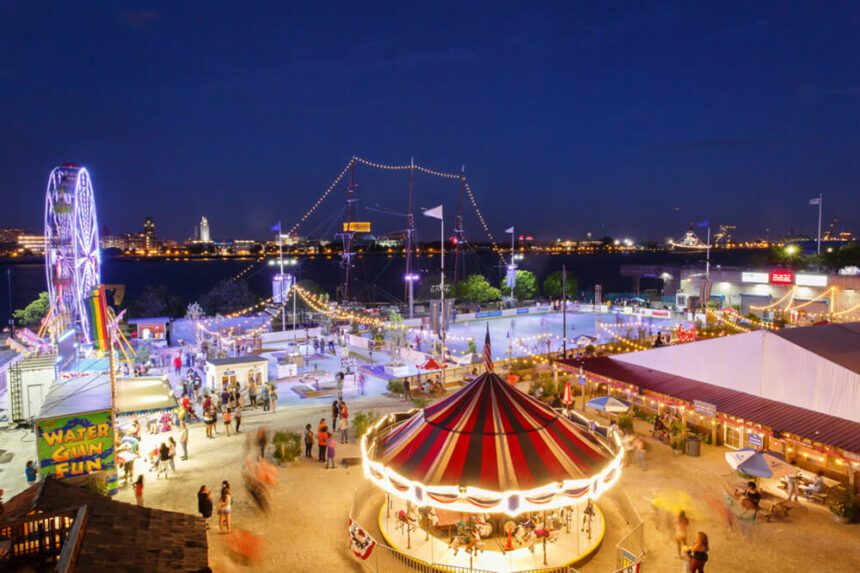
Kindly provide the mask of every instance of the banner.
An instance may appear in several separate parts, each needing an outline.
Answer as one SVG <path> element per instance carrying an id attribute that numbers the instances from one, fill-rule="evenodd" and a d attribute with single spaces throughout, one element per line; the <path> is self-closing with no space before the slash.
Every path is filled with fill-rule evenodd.
<path id="1" fill-rule="evenodd" d="M 40 472 L 43 478 L 52 475 L 59 479 L 78 476 L 113 469 L 115 464 L 114 437 L 110 411 L 101 411 L 37 420 L 37 448 L 39 459 Z"/>
<path id="2" fill-rule="evenodd" d="M 106 295 L 104 285 L 100 285 L 92 291 L 91 295 L 87 300 L 87 312 L 89 320 L 90 333 L 90 338 L 95 348 L 99 350 L 105 350 L 109 347 L 107 322 L 108 318 L 107 313 Z"/>
<path id="3" fill-rule="evenodd" d="M 366 560 L 372 552 L 377 542 L 354 521 L 350 518 L 348 522 L 348 530 L 350 549 L 356 556 L 362 560 Z"/>

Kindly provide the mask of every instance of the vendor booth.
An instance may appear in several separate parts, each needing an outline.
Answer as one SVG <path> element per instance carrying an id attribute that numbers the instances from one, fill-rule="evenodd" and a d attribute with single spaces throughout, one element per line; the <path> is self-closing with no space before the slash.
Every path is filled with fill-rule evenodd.
<path id="1" fill-rule="evenodd" d="M 109 374 L 93 374 L 54 382 L 36 419 L 37 450 L 41 476 L 51 475 L 63 479 L 91 475 L 106 485 L 108 492 L 114 494 L 117 488 L 117 439 L 111 418 L 111 391 Z M 165 414 L 171 417 L 177 403 L 171 393 L 169 383 L 165 377 L 139 377 L 117 379 L 117 424 L 142 416 Z"/>
<path id="2" fill-rule="evenodd" d="M 152 318 L 140 318 L 127 320 L 128 324 L 135 328 L 134 335 L 138 340 L 147 341 L 166 341 L 168 336 L 168 326 L 170 323 L 170 317 L 154 317 Z"/>
<path id="3" fill-rule="evenodd" d="M 251 355 L 230 358 L 212 359 L 207 361 L 205 368 L 205 378 L 207 387 L 211 390 L 220 390 L 224 384 L 230 385 L 238 382 L 244 389 L 251 382 L 260 385 L 268 383 L 268 361 L 265 357 Z"/>

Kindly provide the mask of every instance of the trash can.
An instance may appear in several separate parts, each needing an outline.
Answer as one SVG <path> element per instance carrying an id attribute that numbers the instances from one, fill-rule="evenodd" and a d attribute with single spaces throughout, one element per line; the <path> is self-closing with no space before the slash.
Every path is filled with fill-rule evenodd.
<path id="1" fill-rule="evenodd" d="M 701 452 L 701 440 L 697 437 L 688 437 L 686 441 L 686 455 L 693 457 L 699 457 Z"/>

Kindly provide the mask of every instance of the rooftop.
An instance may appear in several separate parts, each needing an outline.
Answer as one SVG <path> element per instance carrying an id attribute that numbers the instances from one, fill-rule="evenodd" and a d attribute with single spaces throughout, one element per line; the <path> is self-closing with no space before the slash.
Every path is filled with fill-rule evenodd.
<path id="1" fill-rule="evenodd" d="M 207 364 L 211 364 L 215 366 L 231 365 L 236 364 L 244 364 L 265 363 L 269 361 L 267 359 L 259 356 L 242 356 L 240 357 L 224 358 L 207 360 Z"/>

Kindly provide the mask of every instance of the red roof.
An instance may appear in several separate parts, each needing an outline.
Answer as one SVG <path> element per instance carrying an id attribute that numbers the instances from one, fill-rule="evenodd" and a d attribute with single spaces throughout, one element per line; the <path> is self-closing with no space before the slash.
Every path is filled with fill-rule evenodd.
<path id="1" fill-rule="evenodd" d="M 718 412 L 763 425 L 773 430 L 794 435 L 855 453 L 860 453 L 860 423 L 798 407 L 773 400 L 624 362 L 608 357 L 594 357 L 581 360 L 559 360 L 559 364 L 578 370 L 580 366 L 587 372 L 692 403 L 696 399 L 716 405 Z"/>
<path id="2" fill-rule="evenodd" d="M 561 481 L 592 477 L 605 468 L 614 456 L 594 435 L 565 418 L 548 406 L 503 381 L 497 374 L 490 372 L 482 375 L 453 395 L 417 413 L 379 436 L 373 455 L 374 460 L 407 478 L 427 486 L 472 486 L 496 492 L 530 489 Z"/>

